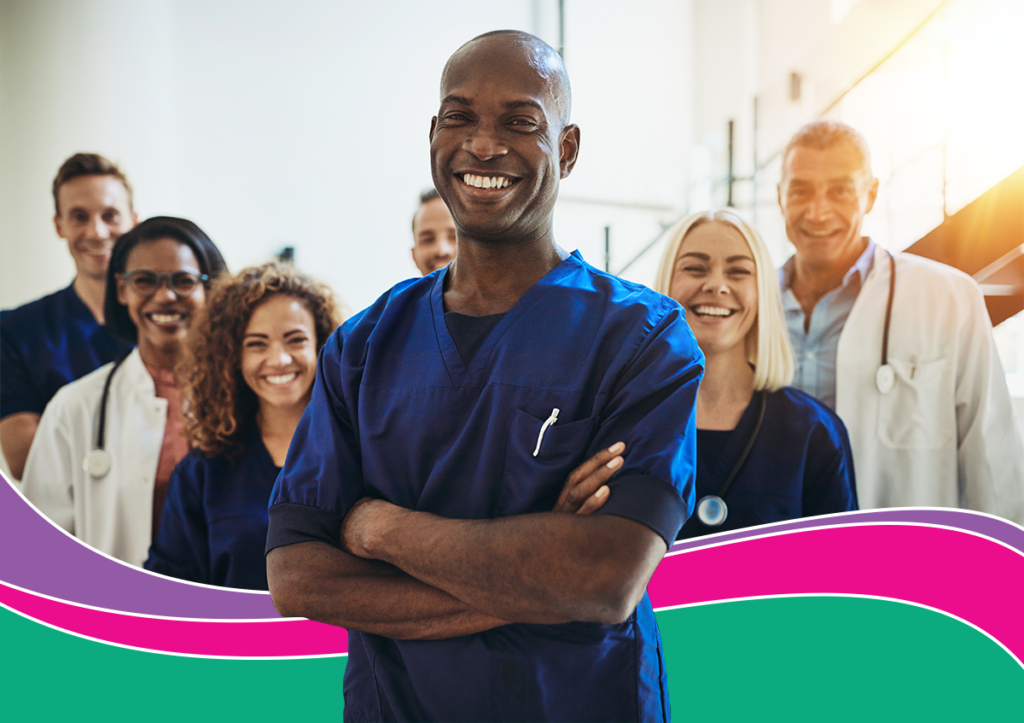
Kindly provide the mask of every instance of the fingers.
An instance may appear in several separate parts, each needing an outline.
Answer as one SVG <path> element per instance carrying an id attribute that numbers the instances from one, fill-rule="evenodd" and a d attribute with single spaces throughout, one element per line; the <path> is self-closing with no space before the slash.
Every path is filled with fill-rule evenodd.
<path id="1" fill-rule="evenodd" d="M 610 478 L 623 464 L 623 459 L 620 455 L 613 458 L 597 469 L 575 487 L 567 493 L 565 512 L 580 512 L 583 505 L 605 485 Z M 600 507 L 604 500 L 602 499 L 596 507 Z"/>
<path id="2" fill-rule="evenodd" d="M 570 475 L 553 510 L 572 513 L 580 511 L 582 507 L 608 480 L 624 464 L 621 455 L 626 445 L 620 442 L 599 452 L 575 469 Z M 591 501 L 591 511 L 600 507 L 606 497 Z"/>
<path id="3" fill-rule="evenodd" d="M 581 507 L 577 510 L 575 514 L 583 515 L 587 515 L 591 514 L 602 507 L 609 497 L 610 491 L 608 485 L 602 485 L 591 496 L 586 499 Z"/>
<path id="4" fill-rule="evenodd" d="M 617 442 L 608 448 L 601 450 L 576 468 L 569 476 L 569 480 L 573 487 L 582 480 L 596 471 L 615 457 L 620 455 L 624 451 L 625 445 L 621 442 Z"/>

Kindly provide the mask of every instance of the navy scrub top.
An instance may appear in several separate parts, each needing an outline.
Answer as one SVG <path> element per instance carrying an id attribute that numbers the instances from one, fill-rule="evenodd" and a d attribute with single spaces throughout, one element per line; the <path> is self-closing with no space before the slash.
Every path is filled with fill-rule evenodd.
<path id="1" fill-rule="evenodd" d="M 267 591 L 268 587 L 264 550 L 268 527 L 268 502 L 278 471 L 255 426 L 243 439 L 244 451 L 234 462 L 223 456 L 208 457 L 200 450 L 194 449 L 175 467 L 164 503 L 159 530 L 144 566 L 148 570 L 184 580 L 227 587 Z"/>
<path id="2" fill-rule="evenodd" d="M 115 337 L 96 321 L 95 317 L 71 286 L 17 308 L 0 312 L 0 418 L 23 412 L 41 413 L 59 388 L 110 362 L 127 355 L 134 345 Z"/>
<path id="3" fill-rule="evenodd" d="M 768 394 L 764 420 L 754 446 L 725 497 L 728 513 L 725 523 L 710 528 L 693 515 L 678 534 L 681 539 L 785 520 L 857 509 L 852 453 L 845 426 L 836 414 L 809 395 L 790 386 Z M 759 396 L 756 392 L 735 429 L 730 432 L 719 454 L 709 454 L 715 445 L 705 445 L 700 439 L 703 432 L 698 430 L 697 501 L 706 495 L 718 495 L 753 432 L 756 423 Z"/>
<path id="4" fill-rule="evenodd" d="M 399 285 L 336 331 L 322 350 L 314 390 L 271 498 L 268 548 L 316 539 L 338 547 L 341 519 L 357 500 L 370 494 L 410 509 L 461 519 L 486 519 L 551 510 L 569 473 L 584 459 L 620 440 L 626 442 L 625 463 L 610 482 L 611 496 L 600 512 L 626 517 L 647 525 L 670 543 L 692 509 L 695 454 L 695 396 L 704 361 L 680 307 L 669 298 L 591 268 L 575 252 L 529 290 L 492 330 L 466 365 L 446 327 L 442 298 L 446 269 Z M 477 634 L 436 641 L 402 641 L 350 630 L 344 720 L 579 720 L 660 721 L 670 719 L 664 663 L 652 607 L 646 595 L 632 616 L 619 626 L 579 622 L 560 625 L 513 624 Z M 538 456 L 533 456 L 541 428 L 555 407 L 560 410 L 558 422 L 545 431 Z"/>

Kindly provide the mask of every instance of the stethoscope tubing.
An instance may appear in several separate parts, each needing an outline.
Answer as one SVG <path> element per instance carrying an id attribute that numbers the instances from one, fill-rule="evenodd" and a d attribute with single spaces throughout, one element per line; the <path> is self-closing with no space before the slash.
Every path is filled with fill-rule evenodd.
<path id="1" fill-rule="evenodd" d="M 728 506 L 723 500 L 751 452 L 761 429 L 765 415 L 767 404 L 767 391 L 763 390 L 758 393 L 759 401 L 759 409 L 754 428 L 745 446 L 717 495 L 706 495 L 698 502 L 697 511 L 698 519 L 704 524 L 710 527 L 716 527 L 724 523 L 728 514 Z"/>
<path id="2" fill-rule="evenodd" d="M 127 355 L 115 362 L 106 379 L 101 397 L 97 425 L 95 443 L 92 449 L 88 452 L 83 460 L 83 468 L 91 477 L 98 478 L 106 476 L 112 467 L 112 460 L 110 455 L 105 449 L 105 438 L 106 416 L 110 389 L 115 373 L 122 363 L 127 359 Z"/>

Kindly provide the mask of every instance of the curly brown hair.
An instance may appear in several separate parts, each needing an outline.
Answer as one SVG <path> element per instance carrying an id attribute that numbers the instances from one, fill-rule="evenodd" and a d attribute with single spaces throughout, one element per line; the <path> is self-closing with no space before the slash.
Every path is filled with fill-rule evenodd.
<path id="1" fill-rule="evenodd" d="M 340 305 L 329 287 L 288 266 L 272 262 L 260 266 L 247 268 L 235 275 L 224 275 L 212 288 L 205 303 L 191 324 L 183 354 L 177 368 L 177 376 L 182 387 L 185 410 L 185 433 L 191 444 L 210 456 L 222 455 L 235 460 L 244 451 L 241 439 L 256 423 L 258 399 L 243 378 L 241 370 L 242 340 L 254 310 L 271 296 L 281 294 L 300 300 L 313 316 L 318 351 L 342 320 Z"/>

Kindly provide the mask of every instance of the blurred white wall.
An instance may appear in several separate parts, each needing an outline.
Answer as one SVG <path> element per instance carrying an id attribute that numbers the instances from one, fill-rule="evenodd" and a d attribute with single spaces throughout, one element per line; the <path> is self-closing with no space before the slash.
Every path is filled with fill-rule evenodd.
<path id="1" fill-rule="evenodd" d="M 119 163 L 132 181 L 139 216 L 176 215 L 193 219 L 219 244 L 232 270 L 267 259 L 286 245 L 296 246 L 297 265 L 329 281 L 354 311 L 367 305 L 392 284 L 417 273 L 409 256 L 411 218 L 419 192 L 430 185 L 427 133 L 437 105 L 440 72 L 447 57 L 463 42 L 482 32 L 502 28 L 524 29 L 558 44 L 558 1 L 520 0 L 500 4 L 455 0 L 362 3 L 308 0 L 286 3 L 254 0 L 5 0 L 0 5 L 0 307 L 15 306 L 70 283 L 74 267 L 53 229 L 50 184 L 61 162 L 76 151 L 96 151 Z M 575 172 L 563 185 L 555 237 L 566 249 L 580 248 L 595 266 L 603 263 L 603 226 L 613 223 L 617 257 L 650 240 L 676 212 L 636 211 L 593 201 L 653 203 L 671 209 L 679 205 L 686 185 L 683 159 L 692 139 L 690 1 L 646 0 L 626 5 L 608 0 L 570 0 L 566 4 L 566 57 L 574 92 L 574 119 L 582 128 L 582 156 Z"/>

